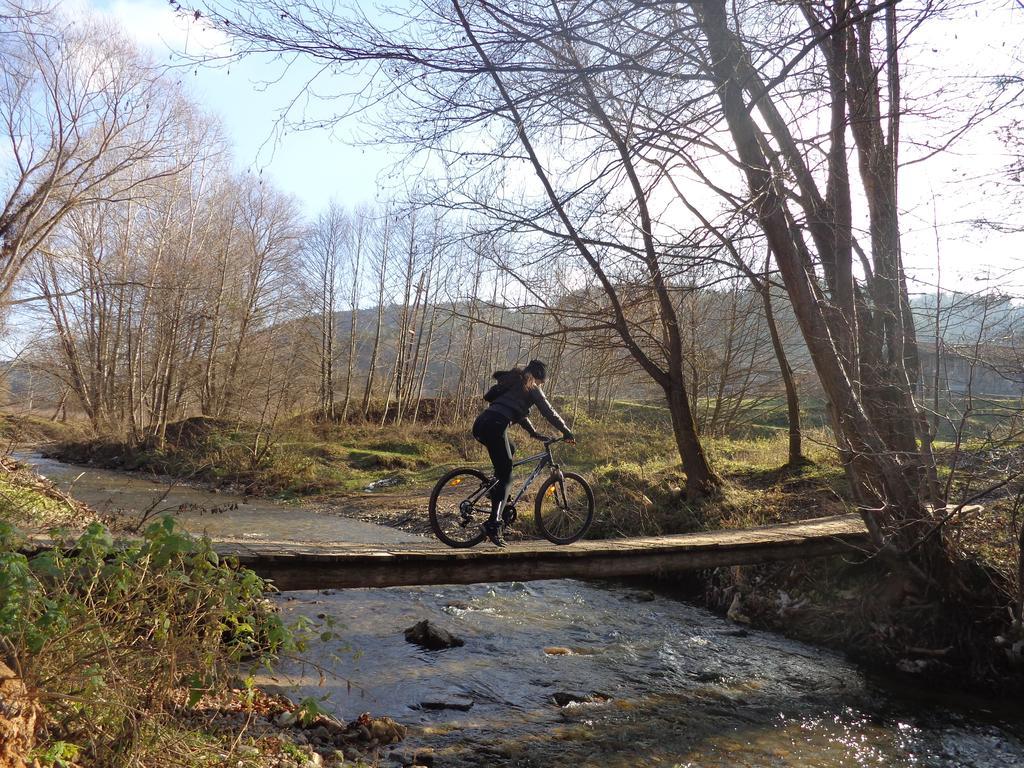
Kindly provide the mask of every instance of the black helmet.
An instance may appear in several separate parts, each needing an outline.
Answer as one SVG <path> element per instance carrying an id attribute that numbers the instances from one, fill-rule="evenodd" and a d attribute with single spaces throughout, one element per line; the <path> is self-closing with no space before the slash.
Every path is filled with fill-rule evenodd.
<path id="1" fill-rule="evenodd" d="M 544 363 L 539 360 L 534 359 L 529 362 L 523 372 L 531 374 L 533 378 L 541 382 L 546 381 L 546 367 Z"/>

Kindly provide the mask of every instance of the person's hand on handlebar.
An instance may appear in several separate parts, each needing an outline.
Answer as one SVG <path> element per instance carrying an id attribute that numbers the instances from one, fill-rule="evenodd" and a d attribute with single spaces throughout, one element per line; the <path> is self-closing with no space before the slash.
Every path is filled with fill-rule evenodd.
<path id="1" fill-rule="evenodd" d="M 577 441 L 574 434 L 572 432 L 568 432 L 563 435 L 563 439 L 570 445 L 576 445 Z"/>

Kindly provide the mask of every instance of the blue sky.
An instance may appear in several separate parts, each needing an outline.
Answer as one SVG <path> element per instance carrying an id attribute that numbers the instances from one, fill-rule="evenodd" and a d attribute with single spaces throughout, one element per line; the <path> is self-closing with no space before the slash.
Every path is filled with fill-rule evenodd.
<path id="1" fill-rule="evenodd" d="M 401 150 L 367 142 L 372 140 L 357 120 L 344 120 L 334 131 L 316 130 L 280 134 L 277 117 L 313 72 L 306 62 L 297 62 L 274 84 L 264 82 L 282 70 L 281 64 L 249 59 L 224 68 L 192 67 L 180 69 L 180 76 L 200 105 L 223 121 L 239 168 L 270 176 L 279 187 L 301 200 L 308 214 L 317 212 L 332 199 L 350 205 L 375 199 L 379 182 L 390 188 L 397 177 L 387 172 L 402 159 Z M 176 15 L 165 0 L 71 0 L 83 9 L 101 13 L 120 24 L 128 35 L 164 62 L 176 63 L 171 51 L 192 51 L 223 45 L 221 35 Z M 329 113 L 330 104 L 317 104 L 312 106 L 321 114 Z"/>

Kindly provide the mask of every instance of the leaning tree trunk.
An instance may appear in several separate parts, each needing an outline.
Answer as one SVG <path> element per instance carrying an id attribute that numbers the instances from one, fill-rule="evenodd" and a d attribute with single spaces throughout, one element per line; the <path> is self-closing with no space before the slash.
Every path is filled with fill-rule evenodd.
<path id="1" fill-rule="evenodd" d="M 787 208 L 787 200 L 778 176 L 772 173 L 759 129 L 743 97 L 745 87 L 758 88 L 758 81 L 745 76 L 751 70 L 737 36 L 729 27 L 723 2 L 691 3 L 708 43 L 711 76 L 748 183 L 758 221 L 774 253 L 793 308 L 822 385 L 830 401 L 838 440 L 846 447 L 846 463 L 852 480 L 863 488 L 874 489 L 876 504 L 862 506 L 862 513 L 878 547 L 892 544 L 902 551 L 917 549 L 922 558 L 933 561 L 929 554 L 943 561 L 942 552 L 919 546 L 932 530 L 931 512 L 921 496 L 914 472 L 908 472 L 907 455 L 892 449 L 855 388 L 823 307 L 828 303 L 816 283 L 811 256 L 801 232 Z M 786 150 L 795 142 L 777 122 L 770 127 Z M 821 252 L 831 253 L 828 239 L 816 237 L 815 244 Z M 828 212 L 821 204 L 813 211 L 819 223 Z M 764 112 L 771 110 L 770 97 L 761 94 Z M 802 171 L 799 158 L 788 156 L 787 161 Z M 913 399 L 900 396 L 896 401 L 905 407 Z M 776 115 L 769 113 L 765 120 L 772 123 Z"/>
<path id="2" fill-rule="evenodd" d="M 569 214 L 525 129 L 525 123 L 515 100 L 472 29 L 459 0 L 453 0 L 453 6 L 469 41 L 487 70 L 517 128 L 517 136 L 552 207 L 573 245 L 598 280 L 611 308 L 612 324 L 630 354 L 663 390 L 672 416 L 674 432 L 687 479 L 686 486 L 688 498 L 699 498 L 715 494 L 721 486 L 721 479 L 711 470 L 701 445 L 682 376 L 683 362 L 682 340 L 668 281 L 663 272 L 661 260 L 655 239 L 645 186 L 635 166 L 636 155 L 631 145 L 632 137 L 620 132 L 595 89 L 586 68 L 570 43 L 561 51 L 576 75 L 575 79 L 586 98 L 587 107 L 615 148 L 625 174 L 636 210 L 637 231 L 643 243 L 641 259 L 655 296 L 667 359 L 664 368 L 652 359 L 633 335 L 615 282 L 592 250 Z M 557 4 L 551 5 L 566 41 L 572 40 L 570 30 Z"/>
<path id="3" fill-rule="evenodd" d="M 700 439 L 696 423 L 682 376 L 682 366 L 680 366 L 676 376 L 672 376 L 664 390 L 671 417 L 674 439 L 686 473 L 685 493 L 688 499 L 701 499 L 716 494 L 722 485 L 722 479 L 712 470 Z"/>

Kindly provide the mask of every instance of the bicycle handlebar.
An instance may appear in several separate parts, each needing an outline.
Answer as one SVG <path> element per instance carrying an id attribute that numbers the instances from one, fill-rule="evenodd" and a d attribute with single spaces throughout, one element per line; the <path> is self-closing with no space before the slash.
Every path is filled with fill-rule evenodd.
<path id="1" fill-rule="evenodd" d="M 549 446 L 556 443 L 567 440 L 566 436 L 561 436 L 557 437 L 550 437 L 543 440 L 544 444 Z"/>

